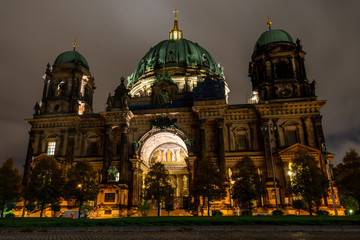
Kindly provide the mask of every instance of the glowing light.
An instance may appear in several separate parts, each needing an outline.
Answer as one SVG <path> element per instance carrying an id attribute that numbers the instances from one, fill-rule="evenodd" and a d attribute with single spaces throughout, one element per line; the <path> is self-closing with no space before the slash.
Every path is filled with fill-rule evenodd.
<path id="1" fill-rule="evenodd" d="M 48 142 L 48 148 L 47 155 L 51 156 L 55 155 L 56 142 Z"/>
<path id="2" fill-rule="evenodd" d="M 81 101 L 78 101 L 79 104 L 78 109 L 78 113 L 79 115 L 83 115 L 85 111 L 85 103 Z"/>
<path id="3" fill-rule="evenodd" d="M 292 171 L 288 171 L 288 175 L 291 176 L 293 175 L 293 172 Z"/>
<path id="4" fill-rule="evenodd" d="M 251 98 L 249 100 L 248 98 L 248 103 L 251 104 L 255 104 L 259 102 L 258 92 L 257 91 L 253 91 L 252 94 Z"/>
<path id="5" fill-rule="evenodd" d="M 80 184 L 78 184 L 77 187 L 80 188 L 83 186 Z"/>

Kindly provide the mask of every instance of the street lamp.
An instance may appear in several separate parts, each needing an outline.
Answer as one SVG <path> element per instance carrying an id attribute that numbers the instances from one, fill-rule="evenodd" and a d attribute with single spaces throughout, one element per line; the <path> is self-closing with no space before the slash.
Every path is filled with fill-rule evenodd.
<path id="1" fill-rule="evenodd" d="M 277 187 L 276 184 L 275 170 L 273 157 L 272 150 L 271 142 L 270 131 L 272 132 L 272 131 L 276 130 L 276 126 L 274 125 L 265 123 L 261 128 L 264 134 L 264 141 L 265 139 L 265 133 L 267 133 L 269 141 L 269 146 L 271 162 L 272 167 L 273 179 L 275 194 L 276 209 L 279 210 L 278 205 Z"/>

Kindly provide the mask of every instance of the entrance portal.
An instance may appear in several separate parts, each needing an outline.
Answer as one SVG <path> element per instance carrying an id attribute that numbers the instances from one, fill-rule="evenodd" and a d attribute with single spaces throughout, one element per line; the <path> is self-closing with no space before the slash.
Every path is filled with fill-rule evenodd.
<path id="1" fill-rule="evenodd" d="M 171 183 L 175 190 L 174 208 L 182 208 L 186 207 L 189 194 L 189 171 L 186 163 L 186 159 L 188 156 L 188 149 L 185 143 L 186 135 L 178 130 L 174 130 L 162 132 L 160 129 L 154 129 L 144 135 L 140 141 L 141 145 L 139 153 L 140 153 L 140 159 L 150 167 L 151 165 L 159 162 L 164 164 L 170 175 Z"/>

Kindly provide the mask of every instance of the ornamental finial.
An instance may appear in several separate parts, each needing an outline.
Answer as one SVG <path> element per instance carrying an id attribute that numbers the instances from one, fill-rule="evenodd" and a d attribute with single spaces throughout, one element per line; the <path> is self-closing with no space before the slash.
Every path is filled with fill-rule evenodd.
<path id="1" fill-rule="evenodd" d="M 74 46 L 74 51 L 77 46 L 77 44 L 76 39 L 72 44 L 73 48 Z"/>
<path id="2" fill-rule="evenodd" d="M 175 13 L 175 20 L 177 20 L 177 13 L 180 12 L 176 9 L 172 12 Z"/>
<path id="3" fill-rule="evenodd" d="M 169 38 L 175 40 L 181 39 L 182 37 L 182 32 L 179 28 L 178 26 L 177 13 L 180 12 L 176 9 L 172 12 L 175 13 L 174 21 L 174 25 L 173 29 L 169 34 Z"/>
<path id="4" fill-rule="evenodd" d="M 269 27 L 269 30 L 271 30 L 272 22 L 268 16 L 267 26 Z"/>

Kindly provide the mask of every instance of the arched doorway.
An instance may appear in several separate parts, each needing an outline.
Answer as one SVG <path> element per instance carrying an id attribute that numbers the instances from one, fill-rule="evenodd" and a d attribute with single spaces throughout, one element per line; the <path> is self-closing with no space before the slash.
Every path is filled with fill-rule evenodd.
<path id="1" fill-rule="evenodd" d="M 165 131 L 158 129 L 153 129 L 145 134 L 140 140 L 139 158 L 150 168 L 152 164 L 159 162 L 165 165 L 165 166 L 169 172 L 171 179 L 171 183 L 175 190 L 174 208 L 187 208 L 189 193 L 189 169 L 186 161 L 189 153 L 188 148 L 185 142 L 187 138 L 186 134 L 177 129 L 165 129 Z"/>

